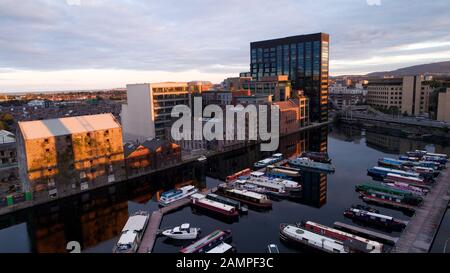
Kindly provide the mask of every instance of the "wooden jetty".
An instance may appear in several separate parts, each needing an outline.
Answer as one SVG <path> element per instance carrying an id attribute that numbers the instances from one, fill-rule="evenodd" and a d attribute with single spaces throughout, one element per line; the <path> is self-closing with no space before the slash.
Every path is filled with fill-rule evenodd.
<path id="1" fill-rule="evenodd" d="M 399 240 L 392 252 L 401 253 L 427 253 L 430 249 L 446 211 L 450 198 L 449 194 L 450 184 L 450 169 L 444 169 L 437 180 L 432 190 L 426 196 L 421 206 L 417 208 L 415 214 L 411 219 L 408 226 L 406 227 Z"/>
<path id="2" fill-rule="evenodd" d="M 157 210 L 152 213 L 146 230 L 144 234 L 140 245 L 137 252 L 140 253 L 151 253 L 156 239 L 163 216 L 166 214 L 181 208 L 189 204 L 191 198 L 187 197 L 177 201 L 167 206 L 161 208 Z"/>
<path id="3" fill-rule="evenodd" d="M 359 227 L 339 222 L 335 222 L 334 224 L 334 228 L 357 235 L 358 235 L 365 238 L 374 240 L 383 243 L 391 245 L 395 245 L 399 239 L 400 238 L 393 237 L 377 232 Z"/>

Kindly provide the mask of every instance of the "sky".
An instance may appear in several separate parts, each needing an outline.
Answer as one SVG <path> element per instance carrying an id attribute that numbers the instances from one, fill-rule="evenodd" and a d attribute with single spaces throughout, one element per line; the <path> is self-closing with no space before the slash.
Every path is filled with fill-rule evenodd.
<path id="1" fill-rule="evenodd" d="M 218 83 L 227 77 L 237 76 L 239 72 L 249 71 L 249 42 L 310 33 L 323 32 L 330 34 L 330 75 L 365 74 L 369 72 L 391 70 L 411 65 L 450 60 L 450 2 L 446 0 L 421 1 L 411 0 L 281 0 L 274 1 L 252 0 L 76 0 L 0 0 L 0 92 L 10 92 L 94 89 L 124 87 L 128 83 L 174 81 L 207 80 Z"/>

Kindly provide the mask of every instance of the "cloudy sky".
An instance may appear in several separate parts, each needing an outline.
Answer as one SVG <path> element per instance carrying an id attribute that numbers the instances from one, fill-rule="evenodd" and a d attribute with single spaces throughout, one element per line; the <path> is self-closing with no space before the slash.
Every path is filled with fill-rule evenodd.
<path id="1" fill-rule="evenodd" d="M 254 0 L 22 0 L 0 0 L 0 91 L 53 90 L 122 87 L 127 83 L 167 81 L 206 80 L 219 82 L 224 78 L 249 69 L 249 42 L 254 41 L 317 32 L 329 32 L 331 41 L 330 56 L 331 75 L 348 74 L 363 74 L 374 71 L 389 70 L 416 64 L 450 60 L 450 4 L 448 0 L 421 1 L 417 0 L 281 0 L 274 1 Z"/>

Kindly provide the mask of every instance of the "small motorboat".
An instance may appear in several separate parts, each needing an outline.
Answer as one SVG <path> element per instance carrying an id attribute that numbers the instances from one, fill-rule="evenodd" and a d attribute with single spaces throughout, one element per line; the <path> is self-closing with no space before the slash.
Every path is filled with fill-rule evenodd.
<path id="1" fill-rule="evenodd" d="M 190 223 L 186 223 L 179 226 L 175 227 L 171 229 L 164 230 L 161 234 L 172 239 L 181 240 L 189 240 L 196 239 L 198 235 L 200 232 L 200 228 L 198 228 L 190 227 Z"/>
<path id="2" fill-rule="evenodd" d="M 276 244 L 269 244 L 267 247 L 267 251 L 268 253 L 277 254 L 279 253 L 279 250 Z"/>

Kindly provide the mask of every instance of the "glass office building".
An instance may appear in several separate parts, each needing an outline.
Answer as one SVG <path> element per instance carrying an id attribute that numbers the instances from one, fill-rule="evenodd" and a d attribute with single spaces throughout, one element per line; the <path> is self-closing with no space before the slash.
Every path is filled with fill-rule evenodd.
<path id="1" fill-rule="evenodd" d="M 277 39 L 254 42 L 250 43 L 251 51 L 251 63 L 250 67 L 251 75 L 254 79 L 259 80 L 265 76 L 287 75 L 292 83 L 293 90 L 303 90 L 305 95 L 309 97 L 310 105 L 310 120 L 313 121 L 323 122 L 328 120 L 328 87 L 329 65 L 329 35 L 324 33 L 315 33 L 317 34 L 301 35 L 288 37 Z"/>

